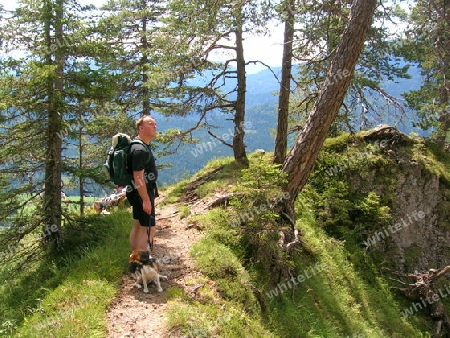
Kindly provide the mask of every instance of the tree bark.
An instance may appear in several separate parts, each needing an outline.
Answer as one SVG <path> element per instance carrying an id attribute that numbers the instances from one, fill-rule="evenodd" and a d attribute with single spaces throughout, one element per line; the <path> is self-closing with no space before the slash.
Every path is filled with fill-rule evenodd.
<path id="1" fill-rule="evenodd" d="M 242 20 L 239 16 L 237 20 L 236 35 L 236 50 L 237 72 L 237 96 L 235 106 L 234 126 L 233 145 L 234 158 L 237 162 L 248 166 L 249 162 L 246 153 L 244 140 L 245 132 L 244 128 L 245 114 L 246 77 L 245 62 L 243 47 L 242 26 Z"/>
<path id="2" fill-rule="evenodd" d="M 285 200 L 283 207 L 285 212 L 294 220 L 294 203 L 299 193 L 306 183 L 333 121 L 337 115 L 353 76 L 354 70 L 364 45 L 364 41 L 370 26 L 377 2 L 376 0 L 353 0 L 349 21 L 344 31 L 333 58 L 325 80 L 320 91 L 316 102 L 304 128 L 300 133 L 294 145 L 283 164 L 282 169 L 288 176 L 287 182 L 283 188 L 289 194 L 289 198 Z"/>
<path id="3" fill-rule="evenodd" d="M 286 158 L 288 125 L 289 108 L 290 88 L 291 77 L 292 59 L 293 56 L 292 49 L 294 34 L 294 25 L 295 21 L 294 14 L 294 0 L 288 0 L 286 6 L 285 15 L 286 15 L 284 35 L 284 39 L 282 65 L 282 69 L 278 107 L 278 119 L 273 162 L 276 164 L 282 164 Z"/>
<path id="4" fill-rule="evenodd" d="M 148 74 L 147 74 L 149 66 L 148 63 L 149 62 L 147 53 L 149 49 L 149 45 L 147 37 L 147 26 L 148 18 L 143 16 L 142 20 L 142 35 L 141 39 L 142 49 L 143 50 L 142 55 L 140 62 L 141 62 L 142 74 L 142 101 L 143 99 L 142 106 L 142 111 L 141 115 L 150 115 L 151 111 L 150 100 L 150 91 L 148 87 Z M 144 0 L 143 2 L 142 7 L 145 8 L 146 4 Z"/>
<path id="5" fill-rule="evenodd" d="M 85 179 L 83 175 L 79 175 L 79 187 L 80 205 L 79 203 L 80 209 L 80 216 L 84 216 L 85 212 L 85 197 L 84 199 L 85 191 Z M 83 168 L 84 160 L 84 154 L 83 135 L 83 128 L 84 127 L 80 126 L 78 132 L 78 138 L 79 156 L 79 160 L 78 164 L 79 168 Z M 79 116 L 81 121 L 82 115 L 81 111 Z"/>
<path id="6" fill-rule="evenodd" d="M 60 48 L 53 54 L 54 60 L 49 52 L 46 57 L 46 63 L 50 66 L 56 66 L 54 77 L 49 76 L 47 83 L 47 94 L 48 98 L 47 107 L 48 122 L 47 137 L 47 146 L 45 164 L 45 177 L 44 206 L 43 211 L 44 215 L 43 238 L 46 242 L 56 242 L 58 245 L 61 233 L 61 220 L 62 216 L 61 203 L 61 178 L 62 156 L 62 142 L 61 138 L 62 124 L 63 102 L 62 96 L 63 84 L 64 55 Z M 47 13 L 45 25 L 46 43 L 51 52 L 53 46 L 52 35 L 52 26 L 54 27 L 55 41 L 63 41 L 63 1 L 59 0 L 53 6 L 49 1 L 46 7 Z M 54 12 L 54 18 L 52 21 L 52 12 Z"/>

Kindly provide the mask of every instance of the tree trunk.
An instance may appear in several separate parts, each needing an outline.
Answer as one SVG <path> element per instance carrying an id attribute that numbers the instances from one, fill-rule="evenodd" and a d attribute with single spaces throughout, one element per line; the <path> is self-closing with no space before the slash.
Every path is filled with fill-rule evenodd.
<path id="1" fill-rule="evenodd" d="M 294 219 L 294 203 L 299 193 L 306 183 L 333 121 L 336 117 L 341 106 L 353 76 L 354 70 L 363 47 L 365 38 L 370 26 L 377 2 L 376 0 L 354 0 L 351 10 L 349 21 L 344 31 L 317 99 L 304 128 L 300 133 L 294 145 L 283 164 L 282 169 L 288 176 L 287 184 L 283 188 L 289 195 L 289 199 L 285 200 L 283 207 L 288 216 Z"/>
<path id="2" fill-rule="evenodd" d="M 382 269 L 394 275 L 402 278 L 402 280 L 393 278 L 389 279 L 399 285 L 390 288 L 400 291 L 408 298 L 419 303 L 421 310 L 422 306 L 428 309 L 429 316 L 435 321 L 435 331 L 433 337 L 439 337 L 443 336 L 447 337 L 450 333 L 450 316 L 449 316 L 441 299 L 449 294 L 442 294 L 441 290 L 436 288 L 437 280 L 445 275 L 450 270 L 450 266 L 447 266 L 440 270 L 432 269 L 424 273 L 404 273 L 386 268 Z M 446 328 L 443 332 L 442 325 Z"/>
<path id="3" fill-rule="evenodd" d="M 79 207 L 80 205 L 80 216 L 84 216 L 85 210 L 85 201 L 84 197 L 85 193 L 85 188 L 84 181 L 85 183 L 84 175 L 80 175 L 79 178 L 79 186 L 80 202 Z M 84 152 L 83 137 L 83 126 L 80 126 L 79 131 L 78 137 L 79 147 L 79 164 L 78 164 L 80 169 L 83 168 L 84 157 L 83 156 Z M 81 112 L 80 115 L 80 121 L 82 117 L 82 116 Z"/>
<path id="4" fill-rule="evenodd" d="M 438 15 L 436 29 L 434 46 L 438 60 L 439 70 L 443 76 L 443 83 L 439 86 L 438 93 L 438 97 L 441 104 L 444 108 L 439 111 L 439 135 L 437 141 L 438 145 L 443 149 L 445 149 L 446 143 L 450 143 L 450 114 L 449 110 L 450 92 L 450 35 L 448 31 L 450 27 L 450 1 L 445 1 L 441 2 L 437 1 L 430 1 L 430 3 Z"/>
<path id="5" fill-rule="evenodd" d="M 46 63 L 50 66 L 56 65 L 55 77 L 49 76 L 47 83 L 48 111 L 47 147 L 45 165 L 45 176 L 44 205 L 43 212 L 44 216 L 43 235 L 43 239 L 47 242 L 56 242 L 58 245 L 61 233 L 61 220 L 62 216 L 61 203 L 61 177 L 62 155 L 62 141 L 60 137 L 62 129 L 62 121 L 63 97 L 62 99 L 64 57 L 63 53 L 59 47 L 53 56 L 55 60 L 52 60 L 52 56 L 49 52 L 46 57 Z M 63 1 L 59 0 L 54 4 L 48 2 L 46 7 L 47 13 L 47 22 L 45 22 L 46 43 L 50 52 L 53 48 L 52 33 L 52 27 L 54 27 L 55 41 L 64 41 L 63 36 Z"/>
<path id="6" fill-rule="evenodd" d="M 243 48 L 242 26 L 242 22 L 239 17 L 237 20 L 236 39 L 236 49 L 237 71 L 237 95 L 235 107 L 233 146 L 234 157 L 237 162 L 248 166 L 249 163 L 246 154 L 244 139 L 245 133 L 244 127 L 245 115 L 245 106 L 246 84 L 246 77 L 244 53 Z"/>
<path id="7" fill-rule="evenodd" d="M 288 125 L 289 108 L 290 88 L 292 61 L 292 47 L 294 35 L 294 24 L 295 20 L 294 15 L 294 0 L 288 0 L 285 11 L 286 19 L 285 24 L 283 52 L 282 69 L 279 100 L 278 107 L 278 119 L 273 162 L 276 164 L 282 164 L 286 158 Z"/>
<path id="8" fill-rule="evenodd" d="M 149 49 L 149 44 L 147 38 L 147 24 L 148 20 L 147 17 L 142 17 L 142 35 L 141 39 L 143 54 L 141 58 L 142 76 L 142 80 L 143 84 L 142 86 L 143 96 L 142 94 L 143 104 L 142 115 L 150 115 L 151 110 L 150 101 L 150 91 L 148 87 L 148 74 L 147 74 L 149 66 L 148 63 L 149 62 L 147 53 Z M 146 4 L 143 0 L 143 8 L 145 8 Z"/>

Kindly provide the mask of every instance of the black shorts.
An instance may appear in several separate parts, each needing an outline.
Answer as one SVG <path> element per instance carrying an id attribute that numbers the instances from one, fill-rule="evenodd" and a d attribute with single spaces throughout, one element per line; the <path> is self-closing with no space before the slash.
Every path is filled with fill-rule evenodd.
<path id="1" fill-rule="evenodd" d="M 155 226 L 155 202 L 154 204 L 155 197 L 153 191 L 149 193 L 150 200 L 152 207 L 151 213 L 147 214 L 143 209 L 143 205 L 142 200 L 136 189 L 131 192 L 127 192 L 127 198 L 133 210 L 133 219 L 138 220 L 141 226 L 148 227 Z"/>

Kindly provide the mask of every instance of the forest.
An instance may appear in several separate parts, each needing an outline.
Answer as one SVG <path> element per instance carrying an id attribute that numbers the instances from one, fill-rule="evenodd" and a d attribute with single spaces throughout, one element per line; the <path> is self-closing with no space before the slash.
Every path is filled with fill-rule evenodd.
<path id="1" fill-rule="evenodd" d="M 300 241 L 297 237 L 295 201 L 309 179 L 325 139 L 347 133 L 353 134 L 381 125 L 408 125 L 444 151 L 448 151 L 450 139 L 449 81 L 450 75 L 450 3 L 446 0 L 318 0 L 250 1 L 110 0 L 98 7 L 73 0 L 18 0 L 15 9 L 0 5 L 0 136 L 0 220 L 5 229 L 0 234 L 1 259 L 17 253 L 6 248 L 21 247 L 23 255 L 32 255 L 41 244 L 48 250 L 60 247 L 64 220 L 74 218 L 62 207 L 61 192 L 67 190 L 79 198 L 70 202 L 76 206 L 77 216 L 82 220 L 90 203 L 85 197 L 114 189 L 105 179 L 103 164 L 113 135 L 120 131 L 134 136 L 134 120 L 142 115 L 156 115 L 163 127 L 153 145 L 162 172 L 166 166 L 177 166 L 177 156 L 189 156 L 194 163 L 199 155 L 220 156 L 225 148 L 238 166 L 249 167 L 248 153 L 255 149 L 247 144 L 250 137 L 256 135 L 267 152 L 273 152 L 273 163 L 287 179 L 278 185 L 289 197 L 274 206 L 273 212 L 279 216 L 279 230 L 285 233 L 285 242 L 280 245 L 287 254 Z M 253 37 L 268 35 L 275 24 L 283 28 L 283 52 L 277 69 L 257 59 L 245 59 L 245 42 Z M 267 79 L 248 74 L 246 68 L 256 64 L 265 68 L 264 73 L 273 76 L 275 92 Z M 22 238 L 53 228 L 28 248 L 20 245 Z M 413 88 L 399 88 L 411 75 L 411 69 L 417 82 Z"/>

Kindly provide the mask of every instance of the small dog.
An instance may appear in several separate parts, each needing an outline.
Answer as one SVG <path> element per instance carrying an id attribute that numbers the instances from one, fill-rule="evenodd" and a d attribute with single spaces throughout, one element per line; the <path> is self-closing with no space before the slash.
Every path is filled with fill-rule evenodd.
<path id="1" fill-rule="evenodd" d="M 159 265 L 154 258 L 153 259 L 148 251 L 140 250 L 134 250 L 130 255 L 129 264 L 129 268 L 132 275 L 136 281 L 134 286 L 141 288 L 143 283 L 144 289 L 144 294 L 149 292 L 147 284 L 152 281 L 156 283 L 158 293 L 163 291 L 163 290 L 160 284 L 160 279 L 164 279 L 167 280 L 167 276 L 159 275 Z"/>

